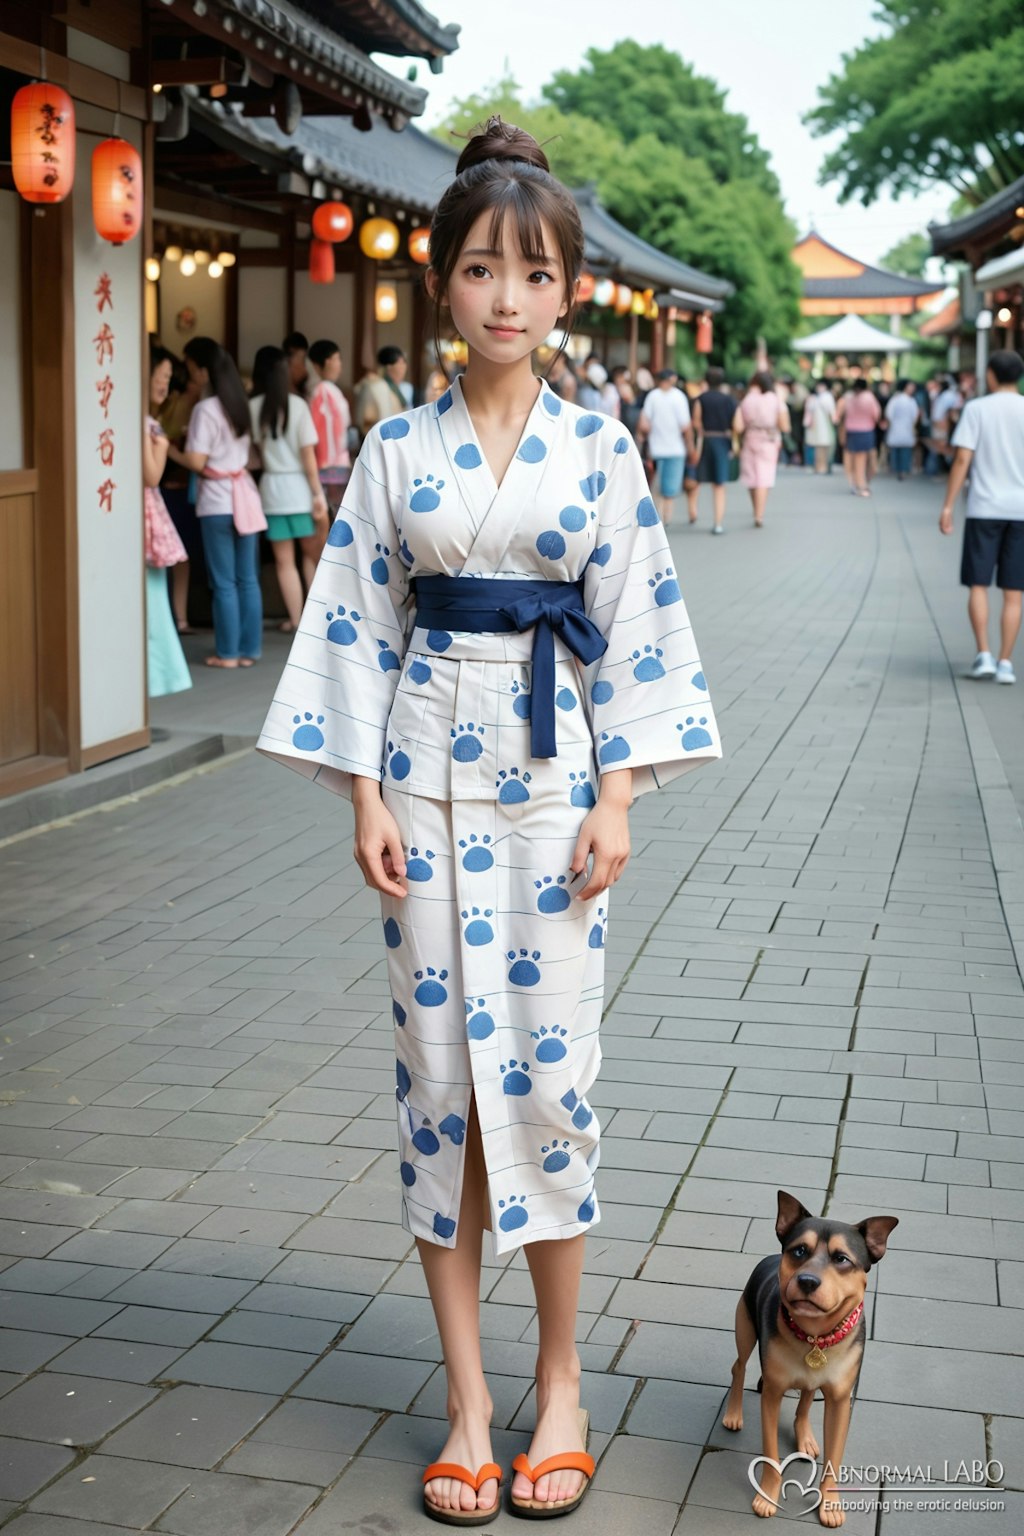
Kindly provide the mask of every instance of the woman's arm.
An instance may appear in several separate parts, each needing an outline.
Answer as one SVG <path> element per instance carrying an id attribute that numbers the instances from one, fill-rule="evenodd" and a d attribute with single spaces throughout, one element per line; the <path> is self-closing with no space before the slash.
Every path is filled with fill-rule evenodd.
<path id="1" fill-rule="evenodd" d="M 195 451 L 188 451 L 179 449 L 172 445 L 168 446 L 168 456 L 171 460 L 187 470 L 200 474 L 204 468 L 209 458 L 209 454 Z"/>
<path id="2" fill-rule="evenodd" d="M 746 430 L 746 422 L 741 409 L 738 405 L 733 418 L 732 427 L 733 433 L 741 437 Z"/>
<path id="3" fill-rule="evenodd" d="M 780 401 L 779 418 L 779 430 L 787 434 L 792 431 L 790 413 L 788 404 Z"/>
<path id="4" fill-rule="evenodd" d="M 144 487 L 155 488 L 159 485 L 167 461 L 169 446 L 167 437 L 163 433 L 155 434 L 148 429 L 144 429 L 142 454 Z"/>
<path id="5" fill-rule="evenodd" d="M 301 446 L 300 451 L 300 459 L 312 494 L 314 519 L 319 521 L 327 518 L 327 502 L 319 478 L 316 460 L 316 449 L 312 446 Z"/>

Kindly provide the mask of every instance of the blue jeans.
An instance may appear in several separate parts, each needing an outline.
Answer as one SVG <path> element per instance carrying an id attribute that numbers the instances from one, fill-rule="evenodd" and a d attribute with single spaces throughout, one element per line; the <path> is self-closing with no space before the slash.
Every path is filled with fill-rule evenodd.
<path id="1" fill-rule="evenodd" d="M 911 473 L 912 448 L 908 446 L 889 446 L 890 465 L 892 472 L 898 475 L 906 475 Z"/>
<path id="2" fill-rule="evenodd" d="M 236 659 L 241 656 L 257 659 L 261 656 L 262 634 L 262 599 L 258 576 L 259 537 L 258 533 L 238 535 L 231 515 L 214 515 L 199 518 L 208 575 L 213 596 L 213 611 L 216 654 L 225 659 Z"/>

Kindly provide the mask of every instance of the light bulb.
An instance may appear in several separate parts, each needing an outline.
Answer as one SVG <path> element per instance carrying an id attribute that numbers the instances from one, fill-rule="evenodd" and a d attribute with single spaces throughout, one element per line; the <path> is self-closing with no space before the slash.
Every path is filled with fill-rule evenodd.
<path id="1" fill-rule="evenodd" d="M 223 268 L 235 266 L 237 258 L 235 253 L 230 251 L 218 252 L 216 259 Z"/>
<path id="2" fill-rule="evenodd" d="M 194 253 L 194 258 L 197 265 L 202 266 L 208 265 L 211 259 L 211 253 L 204 249 L 196 249 Z"/>
<path id="3" fill-rule="evenodd" d="M 207 269 L 209 277 L 216 279 L 222 275 L 224 269 L 221 263 L 216 260 L 212 260 L 209 264 Z"/>
<path id="4" fill-rule="evenodd" d="M 167 246 L 164 253 L 165 259 L 172 262 L 181 262 L 183 254 L 181 246 L 171 244 Z"/>
<path id="5" fill-rule="evenodd" d="M 180 269 L 181 275 L 187 277 L 193 275 L 196 270 L 196 260 L 192 254 L 188 253 L 181 258 Z"/>
<path id="6" fill-rule="evenodd" d="M 159 280 L 161 273 L 161 265 L 159 260 L 155 257 L 149 257 L 145 262 L 144 270 L 147 280 L 154 283 Z"/>
<path id="7" fill-rule="evenodd" d="M 1007 305 L 999 308 L 996 315 L 996 319 L 999 324 L 1004 325 L 1009 324 L 1012 318 L 1012 311 Z"/>

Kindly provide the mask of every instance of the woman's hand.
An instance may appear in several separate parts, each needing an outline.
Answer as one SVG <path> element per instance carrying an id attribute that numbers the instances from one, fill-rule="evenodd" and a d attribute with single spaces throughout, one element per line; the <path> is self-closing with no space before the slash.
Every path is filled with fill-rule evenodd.
<path id="1" fill-rule="evenodd" d="M 579 900 L 587 900 L 598 895 L 619 879 L 628 862 L 631 850 L 628 817 L 632 786 L 632 771 L 627 769 L 610 772 L 603 777 L 599 799 L 582 824 L 570 868 L 575 875 L 585 871 L 590 853 L 595 858 L 589 881 L 577 895 Z"/>
<path id="2" fill-rule="evenodd" d="M 405 857 L 397 824 L 381 798 L 379 783 L 359 777 L 353 782 L 353 802 L 356 823 L 354 846 L 354 856 L 368 886 L 388 895 L 404 898 L 407 892 L 398 882 L 406 873 Z"/>
<path id="3" fill-rule="evenodd" d="M 322 489 L 318 489 L 313 495 L 312 514 L 315 523 L 325 522 L 328 517 L 328 507 L 326 497 Z"/>

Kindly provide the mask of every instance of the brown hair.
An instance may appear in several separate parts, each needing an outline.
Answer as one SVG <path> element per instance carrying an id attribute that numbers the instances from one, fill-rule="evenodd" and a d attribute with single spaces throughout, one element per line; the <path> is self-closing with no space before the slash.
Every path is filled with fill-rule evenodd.
<path id="1" fill-rule="evenodd" d="M 761 370 L 754 373 L 750 381 L 750 387 L 755 387 L 764 393 L 769 393 L 774 389 L 773 377 L 770 371 L 766 370 Z"/>
<path id="2" fill-rule="evenodd" d="M 511 215 L 517 248 L 527 260 L 544 259 L 543 220 L 553 232 L 569 307 L 560 324 L 567 338 L 576 320 L 575 286 L 583 263 L 584 239 L 578 208 L 566 188 L 551 174 L 545 154 L 535 139 L 527 132 L 493 115 L 482 129 L 468 140 L 458 160 L 455 179 L 442 195 L 432 219 L 430 237 L 430 266 L 437 280 L 434 339 L 440 362 L 440 300 L 444 297 L 460 253 L 474 223 L 481 215 L 490 211 L 489 244 L 499 250 L 506 217 Z"/>

